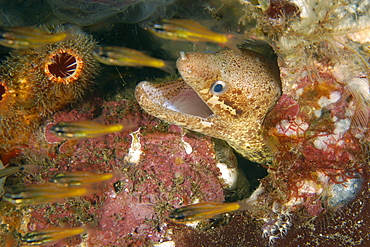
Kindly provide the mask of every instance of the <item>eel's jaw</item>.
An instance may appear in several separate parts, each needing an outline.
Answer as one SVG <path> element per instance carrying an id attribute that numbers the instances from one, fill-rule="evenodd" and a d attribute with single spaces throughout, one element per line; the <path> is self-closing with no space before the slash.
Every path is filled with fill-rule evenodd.
<path id="1" fill-rule="evenodd" d="M 141 82 L 137 85 L 135 93 L 136 99 L 142 108 L 150 114 L 165 121 L 197 131 L 201 131 L 208 126 L 214 125 L 209 120 L 214 114 L 210 108 L 206 105 L 194 90 L 181 79 L 161 84 L 156 84 L 145 81 Z"/>

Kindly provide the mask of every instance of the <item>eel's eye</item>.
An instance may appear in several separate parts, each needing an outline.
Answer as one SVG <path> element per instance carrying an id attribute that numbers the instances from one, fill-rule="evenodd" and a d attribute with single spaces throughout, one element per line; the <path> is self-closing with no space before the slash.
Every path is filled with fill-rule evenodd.
<path id="1" fill-rule="evenodd" d="M 226 92 L 227 88 L 227 83 L 223 81 L 217 81 L 213 83 L 210 88 L 210 92 L 214 95 L 221 95 Z"/>

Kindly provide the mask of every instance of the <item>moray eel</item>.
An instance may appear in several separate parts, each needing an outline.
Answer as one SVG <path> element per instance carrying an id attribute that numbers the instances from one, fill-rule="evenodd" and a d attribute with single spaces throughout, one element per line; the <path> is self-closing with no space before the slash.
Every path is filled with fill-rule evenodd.
<path id="1" fill-rule="evenodd" d="M 281 94 L 281 84 L 279 70 L 276 64 L 263 56 L 252 51 L 243 49 L 241 54 L 230 50 L 226 50 L 216 53 L 207 53 L 193 52 L 184 54 L 177 60 L 176 65 L 182 78 L 164 83 L 153 83 L 146 81 L 140 82 L 136 88 L 136 98 L 141 107 L 150 114 L 165 121 L 207 135 L 227 141 L 234 149 L 249 160 L 260 163 L 266 163 L 271 161 L 271 155 L 265 143 L 262 133 L 263 129 L 262 125 L 266 114 L 274 105 Z"/>

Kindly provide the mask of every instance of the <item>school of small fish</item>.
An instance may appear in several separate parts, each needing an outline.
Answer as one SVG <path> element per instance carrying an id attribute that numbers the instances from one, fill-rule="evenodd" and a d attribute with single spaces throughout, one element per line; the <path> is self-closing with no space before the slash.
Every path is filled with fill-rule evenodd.
<path id="1" fill-rule="evenodd" d="M 23 206 L 36 205 L 44 203 L 64 202 L 68 198 L 88 195 L 97 192 L 101 184 L 111 179 L 116 175 L 113 173 L 98 174 L 86 171 L 87 172 L 60 173 L 56 175 L 49 180 L 49 183 L 28 185 L 14 185 L 5 187 L 5 192 L 3 196 L 3 200 L 18 206 Z M 31 245 L 38 245 L 51 244 L 57 242 L 62 239 L 81 234 L 87 233 L 87 227 L 78 227 L 76 228 L 51 228 L 38 231 L 30 232 L 22 236 L 21 240 L 24 244 Z"/>
<path id="2" fill-rule="evenodd" d="M 96 185 L 114 178 L 112 173 L 101 174 L 97 174 L 89 172 L 75 172 L 73 173 L 68 173 L 58 174 L 51 178 L 49 183 L 28 185 L 27 186 L 21 185 L 14 185 L 5 187 L 5 193 L 3 197 L 4 200 L 16 205 L 35 205 L 50 202 L 55 202 L 62 201 L 69 197 L 74 197 L 87 195 L 95 192 L 97 188 Z"/>
<path id="3" fill-rule="evenodd" d="M 44 203 L 63 202 L 66 198 L 89 195 L 98 191 L 101 184 L 111 179 L 118 174 L 112 173 L 99 174 L 87 171 L 57 174 L 44 184 L 19 185 L 5 186 L 3 196 L 4 201 L 20 206 L 38 205 Z M 191 20 L 174 19 L 170 20 L 163 19 L 160 24 L 154 24 L 149 28 L 150 32 L 162 38 L 180 41 L 186 41 L 195 43 L 204 42 L 210 42 L 231 48 L 238 53 L 242 51 L 236 45 L 242 41 L 242 36 L 229 34 L 229 35 L 214 32 Z M 55 34 L 29 27 L 14 27 L 0 33 L 0 45 L 15 49 L 38 48 L 58 42 L 74 38 L 77 28 L 73 27 Z M 169 73 L 175 73 L 174 63 L 151 57 L 139 51 L 123 47 L 108 46 L 99 48 L 93 54 L 96 59 L 103 64 L 115 66 L 144 67 L 157 68 Z M 107 125 L 91 121 L 79 121 L 75 122 L 60 122 L 52 126 L 49 131 L 53 135 L 62 139 L 71 140 L 78 140 L 99 137 L 136 127 L 129 121 L 111 125 Z M 170 216 L 171 220 L 181 223 L 214 216 L 226 212 L 235 211 L 241 207 L 238 203 L 223 204 L 219 203 L 202 203 L 190 207 L 177 209 Z M 75 228 L 51 228 L 27 233 L 20 238 L 25 245 L 41 245 L 55 243 L 62 239 L 76 235 L 87 233 L 87 229 L 83 227 Z M 42 168 L 28 164 L 28 166 L 5 167 L 0 170 L 0 177 L 2 184 L 6 177 L 22 171 L 35 173 Z M 216 86 L 215 91 L 221 90 Z"/>
<path id="4" fill-rule="evenodd" d="M 160 38 L 176 41 L 190 42 L 195 44 L 204 43 L 212 43 L 228 48 L 214 53 L 193 52 L 187 53 L 181 52 L 175 66 L 173 62 L 152 57 L 140 51 L 125 47 L 111 46 L 100 46 L 93 53 L 94 58 L 101 63 L 110 66 L 136 67 L 137 68 L 148 67 L 162 70 L 170 74 L 175 74 L 177 68 L 181 78 L 159 83 L 144 81 L 139 83 L 135 90 L 135 96 L 138 103 L 147 113 L 167 122 L 210 136 L 224 140 L 239 153 L 248 160 L 262 164 L 271 164 L 274 157 L 264 138 L 262 123 L 265 121 L 266 115 L 275 105 L 282 94 L 282 87 L 279 68 L 276 63 L 267 58 L 274 52 L 264 50 L 256 52 L 239 47 L 242 42 L 254 42 L 243 35 L 235 34 L 225 34 L 212 31 L 193 20 L 179 19 L 163 19 L 159 22 L 152 23 L 147 27 L 147 31 Z M 57 174 L 42 184 L 20 185 L 5 186 L 2 195 L 3 200 L 18 206 L 38 205 L 44 203 L 64 202 L 66 198 L 90 195 L 102 189 L 101 185 L 119 175 L 119 171 L 101 174 L 88 171 Z M 15 49 L 38 48 L 58 42 L 74 38 L 76 27 L 72 27 L 63 32 L 53 34 L 49 32 L 27 27 L 18 28 L 14 27 L 0 33 L 0 45 Z M 89 121 L 59 122 L 50 128 L 50 134 L 62 139 L 77 141 L 92 138 L 103 138 L 107 135 L 138 127 L 128 120 L 120 123 L 107 125 L 99 122 Z M 183 206 L 172 211 L 168 216 L 171 221 L 184 224 L 205 219 L 213 218 L 223 213 L 247 210 L 252 207 L 255 202 L 252 197 L 236 202 L 227 203 L 205 202 Z M 41 245 L 55 243 L 62 239 L 77 235 L 89 233 L 89 229 L 83 226 L 74 228 L 51 228 L 27 233 L 20 238 L 23 243 L 29 245 Z M 2 189 L 5 178 L 19 172 L 37 173 L 41 167 L 29 166 L 9 166 L 0 168 L 0 189 Z M 367 114 L 363 119 L 368 120 Z"/>

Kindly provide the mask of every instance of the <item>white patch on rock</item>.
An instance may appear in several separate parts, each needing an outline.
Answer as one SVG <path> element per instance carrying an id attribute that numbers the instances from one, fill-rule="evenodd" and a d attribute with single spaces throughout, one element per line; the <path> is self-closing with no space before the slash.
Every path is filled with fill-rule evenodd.
<path id="1" fill-rule="evenodd" d="M 297 196 L 292 196 L 290 200 L 286 203 L 283 205 L 290 207 L 299 205 L 305 202 L 305 197 L 309 196 L 314 197 L 318 197 L 323 193 L 324 189 L 327 184 L 329 180 L 329 177 L 323 173 L 319 172 L 317 172 L 317 180 L 313 181 L 315 180 L 308 179 L 298 182 L 297 182 L 296 186 L 298 190 Z"/>
<path id="2" fill-rule="evenodd" d="M 333 145 L 340 146 L 344 144 L 344 141 L 342 140 L 343 136 L 349 129 L 351 124 L 351 120 L 346 118 L 347 119 L 341 119 L 337 121 L 334 123 L 334 127 L 335 127 L 332 134 L 330 134 L 326 132 L 321 132 L 315 139 L 313 143 L 316 149 L 324 150 L 329 147 L 327 146 L 329 145 Z"/>
<path id="3" fill-rule="evenodd" d="M 304 88 L 300 88 L 296 90 L 296 94 L 300 96 L 301 95 L 303 94 L 304 90 Z"/>
<path id="4" fill-rule="evenodd" d="M 237 184 L 237 182 L 238 172 L 236 167 L 234 168 L 228 168 L 226 164 L 222 163 L 218 163 L 216 164 L 219 169 L 221 173 L 221 180 L 222 178 L 228 187 L 228 189 L 235 189 Z"/>
<path id="5" fill-rule="evenodd" d="M 346 118 L 347 119 L 342 119 L 334 123 L 335 128 L 333 132 L 334 132 L 334 134 L 340 135 L 342 137 L 343 134 L 349 130 L 351 124 L 351 120 Z"/>
<path id="6" fill-rule="evenodd" d="M 132 164 L 136 164 L 140 162 L 140 158 L 142 153 L 140 139 L 139 135 L 140 131 L 140 127 L 138 130 L 131 133 L 130 134 L 131 138 L 132 137 L 131 147 L 130 147 L 127 155 L 124 159 L 127 163 Z"/>
<path id="7" fill-rule="evenodd" d="M 176 246 L 174 241 L 167 241 L 160 243 L 152 245 L 155 247 L 174 247 Z"/>
<path id="8" fill-rule="evenodd" d="M 184 141 L 183 137 L 185 136 L 183 134 L 182 136 L 181 141 L 183 148 L 184 146 L 185 151 L 187 154 L 191 154 L 193 150 L 190 144 L 185 141 Z"/>
<path id="9" fill-rule="evenodd" d="M 332 93 L 331 91 L 329 98 L 328 98 L 324 96 L 323 96 L 318 100 L 318 104 L 319 104 L 321 108 L 326 107 L 331 104 L 336 102 L 340 99 L 341 95 L 341 93 L 337 91 L 333 91 Z"/>
<path id="10" fill-rule="evenodd" d="M 320 110 L 316 110 L 315 109 L 314 114 L 317 118 L 321 117 L 322 113 L 321 108 Z"/>
<path id="11" fill-rule="evenodd" d="M 292 120 L 283 119 L 280 123 L 277 124 L 276 128 L 278 132 L 279 133 L 284 134 L 287 136 L 302 136 L 306 131 L 309 127 L 308 123 L 302 121 L 302 119 L 298 118 L 296 118 Z"/>

